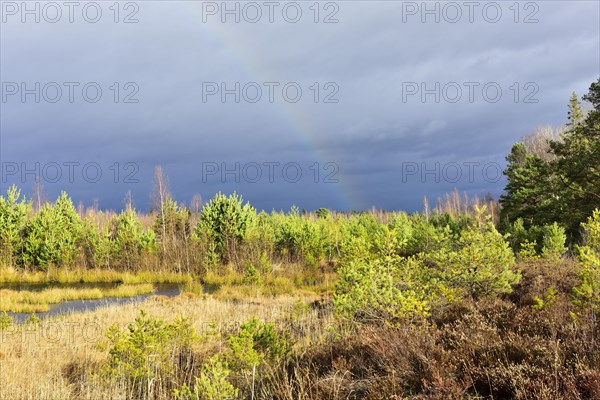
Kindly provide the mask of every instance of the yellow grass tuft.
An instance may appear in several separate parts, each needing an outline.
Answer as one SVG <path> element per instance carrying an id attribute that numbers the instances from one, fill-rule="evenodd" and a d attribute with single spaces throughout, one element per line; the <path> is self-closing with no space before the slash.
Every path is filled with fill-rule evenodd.
<path id="1" fill-rule="evenodd" d="M 48 310 L 48 305 L 73 300 L 86 300 L 99 299 L 107 297 L 132 297 L 138 295 L 152 293 L 155 289 L 152 284 L 141 284 L 135 285 L 123 284 L 113 288 L 51 288 L 38 291 L 32 291 L 4 289 L 0 290 L 0 295 L 2 299 L 0 302 L 0 311 L 16 312 L 20 313 L 43 312 Z"/>
<path id="2" fill-rule="evenodd" d="M 49 268 L 46 272 L 38 271 L 22 271 L 11 268 L 0 268 L 0 283 L 58 283 L 62 284 L 75 283 L 125 283 L 129 284 L 152 283 L 187 283 L 193 280 L 191 276 L 187 274 L 180 274 L 168 272 L 158 272 L 144 271 L 133 273 L 99 269 L 83 269 Z"/>

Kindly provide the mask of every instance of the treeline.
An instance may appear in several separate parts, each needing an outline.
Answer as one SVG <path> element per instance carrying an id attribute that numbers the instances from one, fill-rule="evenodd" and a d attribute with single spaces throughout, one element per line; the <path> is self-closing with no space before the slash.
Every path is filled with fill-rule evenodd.
<path id="1" fill-rule="evenodd" d="M 201 275 L 207 272 L 229 268 L 241 273 L 264 274 L 280 266 L 298 265 L 307 271 L 326 268 L 335 264 L 362 232 L 374 237 L 391 228 L 408 241 L 403 252 L 408 255 L 423 251 L 436 236 L 438 231 L 448 228 L 453 232 L 459 232 L 475 221 L 474 206 L 485 205 L 488 210 L 494 210 L 494 202 L 489 199 L 484 202 L 460 197 L 456 192 L 449 196 L 431 212 L 413 215 L 373 210 L 361 213 L 338 213 L 323 209 L 308 213 L 294 207 L 288 212 L 258 212 L 235 193 L 229 196 L 219 193 L 201 208 L 195 210 L 176 202 L 164 188 L 165 179 L 158 169 L 159 190 L 155 191 L 155 210 L 148 214 L 139 213 L 127 202 L 124 210 L 119 213 L 98 210 L 94 208 L 76 210 L 70 198 L 63 192 L 54 203 L 47 202 L 35 207 L 14 185 L 0 199 L 0 261 L 2 266 L 25 270 L 46 270 L 51 267 L 83 267 L 89 269 L 111 269 L 121 271 L 167 271 Z"/>
<path id="2" fill-rule="evenodd" d="M 37 211 L 14 185 L 0 200 L 0 245 L 2 266 L 26 270 L 46 270 L 50 267 L 82 267 L 134 272 L 144 270 L 201 274 L 226 267 L 242 273 L 259 274 L 270 273 L 273 268 L 295 264 L 308 271 L 335 265 L 345 255 L 356 251 L 358 237 L 375 238 L 392 235 L 403 244 L 399 254 L 405 257 L 428 251 L 440 241 L 440 235 L 456 235 L 485 218 L 493 221 L 495 203 L 489 199 L 484 202 L 461 198 L 456 192 L 448 196 L 431 212 L 410 215 L 400 212 L 371 211 L 362 213 L 335 213 L 323 208 L 311 213 L 302 213 L 295 207 L 289 212 L 258 212 L 235 193 L 229 196 L 219 193 L 197 212 L 176 202 L 168 193 L 163 195 L 156 211 L 149 214 L 138 213 L 128 204 L 121 213 L 99 211 L 95 209 L 77 211 L 67 193 L 62 193 L 54 203 L 45 203 Z M 537 233 L 543 239 L 529 256 L 558 257 L 566 251 L 564 230 L 555 226 L 546 226 Z M 516 250 L 530 236 L 515 231 L 510 242 Z"/>

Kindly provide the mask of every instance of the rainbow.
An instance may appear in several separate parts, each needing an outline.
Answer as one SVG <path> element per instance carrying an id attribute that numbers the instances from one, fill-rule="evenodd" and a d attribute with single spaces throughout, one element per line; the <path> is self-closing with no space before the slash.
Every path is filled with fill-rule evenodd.
<path id="1" fill-rule="evenodd" d="M 337 161 L 326 151 L 321 138 L 324 137 L 317 126 L 313 123 L 310 115 L 304 108 L 300 102 L 293 104 L 280 101 L 273 104 L 278 114 L 286 123 L 288 127 L 287 133 L 294 135 L 304 146 L 307 152 L 311 153 L 314 162 L 318 162 L 321 167 L 326 163 Z M 268 72 L 268 66 L 264 65 L 252 50 L 239 45 L 240 41 L 232 29 L 227 29 L 227 24 L 213 23 L 199 23 L 203 30 L 218 45 L 227 50 L 232 59 L 253 79 L 248 81 L 265 82 L 273 81 Z M 321 184 L 321 188 L 332 192 L 336 203 L 336 209 L 345 210 L 357 210 L 366 207 L 360 196 L 360 191 L 344 176 L 343 171 L 339 171 L 335 178 L 339 179 L 339 183 Z M 200 5 L 189 2 L 190 7 L 194 7 L 193 14 L 197 15 L 198 21 L 202 21 Z M 328 171 L 321 170 L 321 175 L 325 175 Z"/>

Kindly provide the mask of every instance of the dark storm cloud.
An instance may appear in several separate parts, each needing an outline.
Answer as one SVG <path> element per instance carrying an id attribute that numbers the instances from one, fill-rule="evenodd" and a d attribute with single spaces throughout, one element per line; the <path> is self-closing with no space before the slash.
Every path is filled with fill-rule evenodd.
<path id="1" fill-rule="evenodd" d="M 425 194 L 433 200 L 456 187 L 475 194 L 500 193 L 504 181 L 482 176 L 480 169 L 488 163 L 501 164 L 512 143 L 539 125 L 565 123 L 567 98 L 574 89 L 581 95 L 599 74 L 599 6 L 596 2 L 578 1 L 529 2 L 537 8 L 520 8 L 517 24 L 510 3 L 499 3 L 503 13 L 498 23 L 487 22 L 480 11 L 488 2 L 481 3 L 471 24 L 463 7 L 463 18 L 455 23 L 433 21 L 432 15 L 422 24 L 420 14 L 403 16 L 403 11 L 422 2 L 337 2 L 336 24 L 314 23 L 310 3 L 300 3 L 304 13 L 300 23 L 287 23 L 277 12 L 275 22 L 221 23 L 219 16 L 203 15 L 207 2 L 138 2 L 137 24 L 114 23 L 112 11 L 103 2 L 103 19 L 94 25 L 78 18 L 72 23 L 20 23 L 20 16 L 3 15 L 1 52 L 2 82 L 97 82 L 103 90 L 103 100 L 93 104 L 76 97 L 75 102 L 20 102 L 15 95 L 2 105 L 0 159 L 30 168 L 36 163 L 66 162 L 95 163 L 102 168 L 103 179 L 93 184 L 80 176 L 44 184 L 51 197 L 66 188 L 78 202 L 99 198 L 102 206 L 120 208 L 124 192 L 132 189 L 137 206 L 147 208 L 154 165 L 163 165 L 176 199 L 188 202 L 195 192 L 207 199 L 217 191 L 238 191 L 259 208 L 287 209 L 293 204 L 309 209 L 318 207 L 418 209 Z M 235 103 L 230 95 L 223 104 L 216 95 L 203 102 L 203 82 L 241 82 L 296 82 L 304 89 L 301 101 L 292 104 L 277 96 L 273 103 L 266 101 Z M 299 164 L 304 176 L 297 182 L 282 175 L 252 183 L 220 172 L 205 177 L 206 162 L 231 168 L 273 162 Z M 419 93 L 408 97 L 403 91 L 410 82 L 431 88 L 453 82 L 464 90 L 456 104 L 427 94 L 423 102 Z M 445 165 L 479 163 L 474 179 L 451 180 L 432 174 L 413 173 L 410 167 L 437 168 L 441 176 Z M 502 88 L 502 96 L 496 103 L 484 100 L 480 87 L 491 82 Z M 137 84 L 139 103 L 123 104 L 128 81 Z M 18 182 L 27 192 L 34 184 L 30 175 L 24 183 L 17 173 L 0 183 Z M 322 85 L 334 82 L 339 103 L 323 103 L 324 96 L 333 92 Z M 335 183 L 323 183 L 328 161 L 336 164 Z M 135 182 L 123 180 L 126 163 L 136 163 Z M 478 82 L 475 98 L 470 102 L 464 82 Z M 319 82 L 319 102 L 313 102 L 312 83 Z M 119 103 L 113 103 L 113 82 L 119 82 Z M 537 23 L 522 23 L 533 10 Z M 318 163 L 319 179 L 314 180 L 314 163 Z M 523 102 L 529 93 L 537 103 Z M 329 10 L 322 9 L 318 18 L 322 20 Z M 515 103 L 515 83 L 520 87 Z"/>

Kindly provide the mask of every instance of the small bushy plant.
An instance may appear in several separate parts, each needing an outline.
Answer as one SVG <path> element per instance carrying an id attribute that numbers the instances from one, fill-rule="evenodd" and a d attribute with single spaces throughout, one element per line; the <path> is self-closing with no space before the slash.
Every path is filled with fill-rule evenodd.
<path id="1" fill-rule="evenodd" d="M 582 224 L 585 234 L 586 244 L 582 246 L 577 247 L 579 263 L 581 264 L 582 268 L 579 274 L 580 284 L 574 288 L 574 302 L 582 308 L 588 309 L 594 313 L 600 312 L 600 210 L 596 209 L 586 223 Z"/>
<path id="2" fill-rule="evenodd" d="M 14 322 L 14 318 L 6 313 L 6 311 L 3 311 L 0 315 L 0 331 L 12 327 L 12 326 Z"/>
<path id="3" fill-rule="evenodd" d="M 156 240 L 154 232 L 150 229 L 144 230 L 133 209 L 122 211 L 113 222 L 112 238 L 115 260 L 123 267 L 130 269 L 138 268 L 143 252 L 153 252 L 156 248 Z"/>
<path id="4" fill-rule="evenodd" d="M 227 363 L 221 355 L 216 354 L 203 364 L 201 368 L 200 376 L 195 378 L 195 385 L 192 387 L 184 384 L 181 389 L 175 389 L 174 394 L 175 398 L 179 400 L 225 400 L 237 398 L 239 391 L 227 379 L 231 373 Z"/>
<path id="5" fill-rule="evenodd" d="M 535 241 L 531 242 L 526 240 L 520 243 L 520 249 L 518 253 L 519 260 L 527 261 L 536 260 L 540 258 L 537 251 L 537 242 Z"/>
<path id="6" fill-rule="evenodd" d="M 461 233 L 460 237 L 447 248 L 443 248 L 432 255 L 431 259 L 435 262 L 443 280 L 452 287 L 463 290 L 466 295 L 476 298 L 510 292 L 513 284 L 518 283 L 521 274 L 512 271 L 515 261 L 513 253 L 503 236 L 498 232 L 492 223 L 488 222 L 481 227 L 471 227 Z"/>
<path id="7" fill-rule="evenodd" d="M 291 349 L 291 344 L 287 335 L 277 332 L 273 323 L 266 323 L 255 317 L 240 325 L 240 329 L 237 334 L 228 336 L 228 344 L 232 351 L 232 363 L 239 369 L 247 369 L 259 365 L 262 360 L 266 358 L 272 360 L 285 356 Z"/>
<path id="8" fill-rule="evenodd" d="M 6 197 L 0 195 L 0 266 L 12 266 L 16 258 L 20 257 L 23 247 L 23 231 L 25 227 L 26 219 L 31 210 L 31 202 L 28 202 L 25 198 L 21 198 L 21 193 L 14 185 L 8 189 Z"/>
<path id="9" fill-rule="evenodd" d="M 254 395 L 254 389 L 257 376 L 257 370 L 267 362 L 273 364 L 290 353 L 292 344 L 287 334 L 282 334 L 276 331 L 274 324 L 263 322 L 254 316 L 253 318 L 246 322 L 241 324 L 239 332 L 228 337 L 228 345 L 231 352 L 230 357 L 232 369 L 237 372 L 242 376 L 246 386 L 246 390 Z"/>
<path id="10" fill-rule="evenodd" d="M 250 263 L 249 263 L 246 268 L 246 272 L 243 279 L 243 283 L 251 285 L 259 285 L 263 282 L 262 281 L 259 271 Z"/>
<path id="11" fill-rule="evenodd" d="M 83 221 L 80 245 L 83 253 L 83 261 L 87 267 L 96 268 L 111 268 L 113 264 L 114 245 L 111 236 L 109 225 L 105 226 L 98 226 L 92 218 L 85 218 Z M 99 216 L 103 216 L 100 212 Z"/>
<path id="12" fill-rule="evenodd" d="M 515 254 L 519 254 L 523 250 L 525 250 L 524 257 L 528 259 L 536 259 L 541 254 L 544 241 L 545 228 L 534 225 L 527 227 L 525 225 L 522 218 L 518 218 L 513 223 L 509 225 L 503 230 L 507 235 L 507 239 Z"/>
<path id="13" fill-rule="evenodd" d="M 82 222 L 73 205 L 71 199 L 63 191 L 54 205 L 45 204 L 36 216 L 26 223 L 24 230 L 24 248 L 22 261 L 27 266 L 31 266 L 46 270 L 49 265 L 68 265 L 74 260 L 79 251 L 79 242 L 82 226 Z"/>
<path id="14" fill-rule="evenodd" d="M 203 208 L 201 213 L 199 222 L 195 229 L 195 234 L 199 237 L 204 235 L 214 242 L 215 246 L 215 250 L 220 256 L 223 262 L 226 263 L 235 260 L 237 248 L 245 237 L 248 228 L 256 215 L 255 209 L 247 202 L 244 206 L 242 197 L 234 193 L 228 197 L 219 192 L 215 197 L 210 200 Z"/>
<path id="15" fill-rule="evenodd" d="M 377 243 L 369 243 L 366 236 L 356 237 L 351 240 L 353 251 L 346 254 L 337 270 L 340 277 L 333 300 L 336 313 L 342 317 L 363 320 L 382 320 L 389 322 L 399 319 L 416 318 L 427 315 L 431 302 L 439 293 L 437 283 L 427 283 L 429 272 L 427 267 L 416 257 L 403 258 L 397 254 L 403 243 L 399 241 L 397 233 L 387 228 L 377 235 Z M 377 252 L 372 251 L 373 247 L 379 248 Z"/>
<path id="16" fill-rule="evenodd" d="M 566 253 L 567 249 L 565 245 L 567 239 L 564 228 L 559 226 L 556 222 L 551 225 L 545 226 L 543 230 L 543 238 L 542 257 L 551 260 L 558 260 Z"/>
<path id="17" fill-rule="evenodd" d="M 149 390 L 149 383 L 156 380 L 162 381 L 166 384 L 173 371 L 175 360 L 184 360 L 191 355 L 191 345 L 196 338 L 195 332 L 189 321 L 184 318 L 178 318 L 172 323 L 168 323 L 163 320 L 154 318 L 142 310 L 134 323 L 129 324 L 125 331 L 114 325 L 106 332 L 110 347 L 109 351 L 110 357 L 104 368 L 104 373 L 110 378 L 123 379 L 134 394 L 143 398 Z"/>

